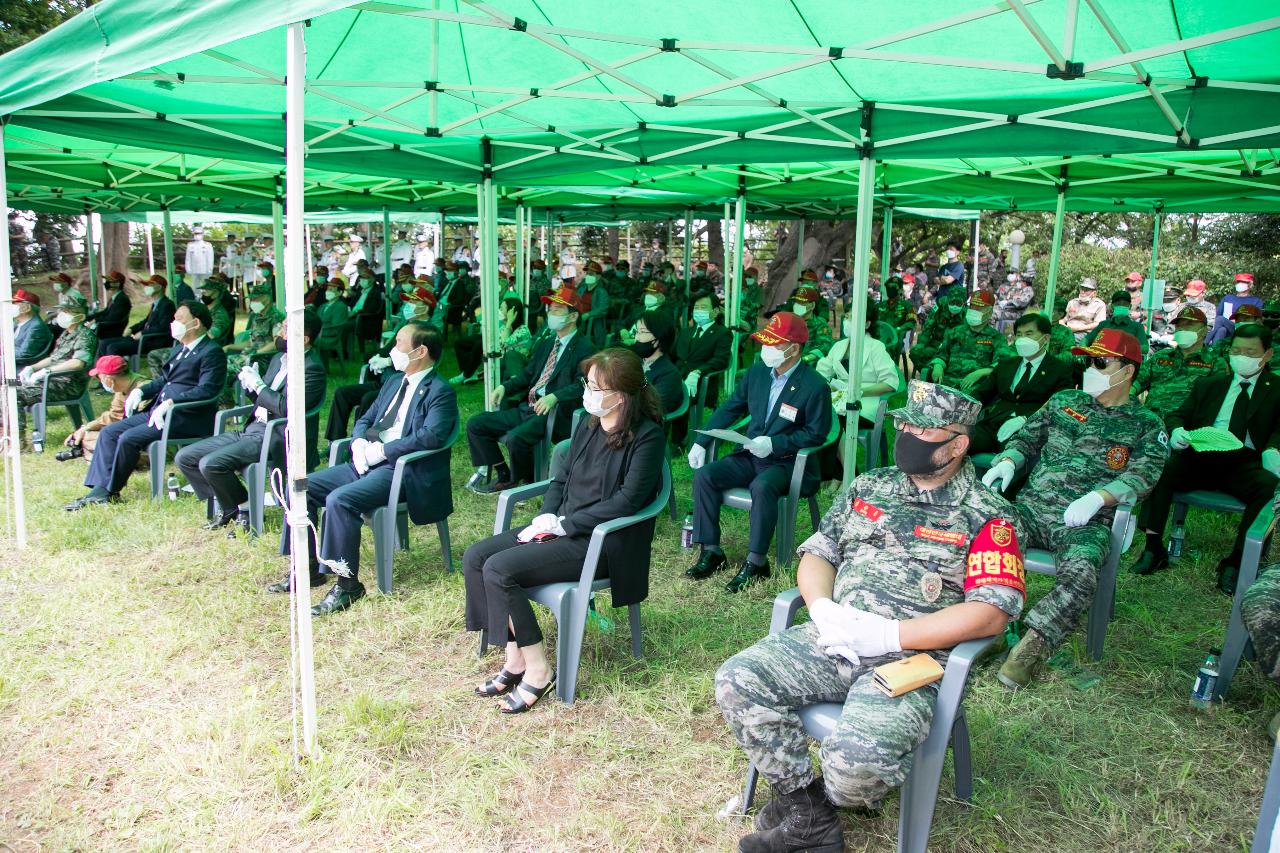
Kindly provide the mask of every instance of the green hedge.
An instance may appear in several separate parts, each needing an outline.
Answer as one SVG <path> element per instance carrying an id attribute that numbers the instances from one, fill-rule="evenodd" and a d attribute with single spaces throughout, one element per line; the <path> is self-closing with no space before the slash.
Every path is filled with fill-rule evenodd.
<path id="1" fill-rule="evenodd" d="M 1179 285 L 1195 278 L 1203 279 L 1214 302 L 1233 289 L 1235 272 L 1252 272 L 1255 276 L 1255 293 L 1267 299 L 1280 299 L 1280 258 L 1251 255 L 1229 256 L 1205 252 L 1193 254 L 1174 251 L 1161 251 L 1157 265 L 1157 277 Z M 1094 245 L 1078 244 L 1063 247 L 1060 259 L 1058 293 L 1060 299 L 1075 295 L 1080 279 L 1091 276 L 1099 283 L 1099 294 L 1105 297 L 1122 288 L 1124 276 L 1133 271 L 1141 272 L 1145 277 L 1149 272 L 1150 250 L 1132 248 L 1114 249 Z M 1037 297 L 1042 299 L 1048 278 L 1048 259 L 1038 260 L 1036 287 Z"/>

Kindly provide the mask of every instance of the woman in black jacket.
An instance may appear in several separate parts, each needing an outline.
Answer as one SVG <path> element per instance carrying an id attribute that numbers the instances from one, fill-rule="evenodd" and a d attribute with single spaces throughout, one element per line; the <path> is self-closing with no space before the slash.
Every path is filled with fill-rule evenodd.
<path id="1" fill-rule="evenodd" d="M 543 512 L 521 531 L 510 531 L 473 543 L 464 554 L 467 631 L 486 630 L 491 642 L 506 636 L 506 657 L 502 671 L 475 690 L 480 697 L 506 697 L 499 710 L 507 714 L 527 711 L 554 685 L 542 636 L 525 588 L 556 582 L 578 580 L 595 525 L 637 513 L 653 500 L 661 485 L 665 448 L 660 404 L 636 353 L 613 347 L 582 361 L 585 388 L 583 404 L 590 416 L 576 430 L 563 468 L 554 476 L 543 500 Z M 610 576 L 612 601 L 615 608 L 639 602 L 646 598 L 654 522 L 649 520 L 608 537 L 598 574 Z"/>

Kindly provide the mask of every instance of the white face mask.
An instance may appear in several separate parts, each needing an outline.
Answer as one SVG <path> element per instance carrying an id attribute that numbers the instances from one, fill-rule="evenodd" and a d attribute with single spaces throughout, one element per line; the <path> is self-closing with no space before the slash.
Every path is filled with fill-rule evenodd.
<path id="1" fill-rule="evenodd" d="M 1235 288 L 1236 292 L 1241 294 L 1245 293 L 1250 289 L 1250 285 L 1243 283 L 1236 283 Z"/>
<path id="2" fill-rule="evenodd" d="M 410 320 L 414 319 L 416 313 L 415 310 L 415 306 L 411 304 L 405 304 L 402 309 L 401 312 L 402 317 L 406 320 Z"/>
<path id="3" fill-rule="evenodd" d="M 659 304 L 657 295 L 647 294 L 644 297 L 644 307 L 647 309 L 653 309 Z"/>
<path id="4" fill-rule="evenodd" d="M 958 253 L 954 250 L 948 250 L 946 253 L 946 257 L 950 260 L 954 260 L 957 256 Z"/>
<path id="5" fill-rule="evenodd" d="M 114 393 L 112 388 L 110 384 L 106 381 L 100 380 L 100 384 L 103 390 L 109 393 Z"/>
<path id="6" fill-rule="evenodd" d="M 567 314 L 547 313 L 547 325 L 550 330 L 555 331 L 559 331 L 565 327 L 568 319 Z"/>
<path id="7" fill-rule="evenodd" d="M 331 289 L 327 289 L 325 295 L 326 301 L 335 301 L 341 296 L 340 291 Z"/>
<path id="8" fill-rule="evenodd" d="M 55 292 L 60 293 L 65 292 L 68 286 L 64 283 L 60 281 L 56 281 L 53 285 Z"/>
<path id="9" fill-rule="evenodd" d="M 73 322 L 73 316 L 64 312 L 58 312 L 55 318 L 55 322 L 60 328 L 65 329 L 69 328 Z"/>
<path id="10" fill-rule="evenodd" d="M 1180 348 L 1185 349 L 1192 347 L 1197 343 L 1199 336 L 1197 332 L 1189 329 L 1176 330 L 1173 336 L 1173 340 L 1175 345 Z"/>
<path id="11" fill-rule="evenodd" d="M 249 304 L 249 308 L 252 313 L 262 313 L 265 308 L 265 303 L 258 301 L 251 301 Z"/>
<path id="12" fill-rule="evenodd" d="M 1016 282 L 1017 278 L 1016 274 L 1009 274 L 1007 277 L 1007 281 L 1011 283 Z"/>
<path id="13" fill-rule="evenodd" d="M 180 340 L 187 332 L 186 325 L 176 319 L 171 322 L 170 327 L 171 337 L 176 340 Z"/>
<path id="14" fill-rule="evenodd" d="M 958 304 L 951 304 L 947 306 L 947 310 L 952 314 L 958 314 L 963 308 L 963 306 Z"/>
<path id="15" fill-rule="evenodd" d="M 1104 394 L 1112 388 L 1112 374 L 1106 374 L 1094 367 L 1090 367 L 1084 372 L 1082 382 L 1082 389 L 1091 396 L 1096 398 Z"/>
<path id="16" fill-rule="evenodd" d="M 764 364 L 771 368 L 777 368 L 787 360 L 787 346 L 778 347 L 766 345 L 761 348 L 761 359 Z"/>
<path id="17" fill-rule="evenodd" d="M 143 288 L 145 296 L 152 297 L 155 295 L 157 287 L 153 286 L 147 286 Z"/>
<path id="18" fill-rule="evenodd" d="M 977 328 L 984 324 L 984 312 L 980 310 L 971 308 L 966 310 L 965 321 L 970 327 Z"/>
<path id="19" fill-rule="evenodd" d="M 1262 364 L 1262 358 L 1234 354 L 1230 356 L 1230 364 L 1233 371 L 1239 376 L 1247 378 L 1255 375 L 1261 370 Z"/>
<path id="20" fill-rule="evenodd" d="M 747 277 L 743 279 L 745 287 L 753 287 L 756 283 L 756 279 L 751 277 Z"/>
<path id="21" fill-rule="evenodd" d="M 692 318 L 696 325 L 703 327 L 708 326 L 712 321 L 710 312 L 705 310 L 694 310 L 692 313 Z"/>
<path id="22" fill-rule="evenodd" d="M 611 406 L 606 407 L 602 404 L 606 396 L 615 392 L 609 391 L 593 390 L 588 388 L 584 391 L 583 400 L 583 406 L 588 413 L 597 417 L 601 417 L 607 414 L 620 405 L 620 400 L 616 402 Z"/>
<path id="23" fill-rule="evenodd" d="M 1035 339 L 1027 337 L 1019 337 L 1014 340 L 1015 349 L 1018 355 L 1024 358 L 1031 358 L 1039 353 L 1041 346 L 1041 342 Z"/>
<path id="24" fill-rule="evenodd" d="M 588 285 L 588 286 L 596 284 L 597 278 L 595 275 L 585 275 L 584 278 L 584 284 Z"/>
<path id="25" fill-rule="evenodd" d="M 397 371 L 403 372 L 409 365 L 411 361 L 410 353 L 402 351 L 397 348 L 392 348 L 389 354 L 393 368 Z"/>
<path id="26" fill-rule="evenodd" d="M 810 310 L 809 305 L 802 303 L 796 303 L 794 306 L 794 312 L 797 316 L 802 317 L 809 315 Z"/>
<path id="27" fill-rule="evenodd" d="M 851 319 L 846 319 L 842 322 L 844 335 L 847 338 L 852 337 L 853 327 L 854 329 L 853 323 Z"/>

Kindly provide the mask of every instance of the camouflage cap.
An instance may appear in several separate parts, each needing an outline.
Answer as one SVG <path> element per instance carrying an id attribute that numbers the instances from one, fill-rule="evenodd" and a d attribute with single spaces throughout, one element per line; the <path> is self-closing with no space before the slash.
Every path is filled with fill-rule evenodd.
<path id="1" fill-rule="evenodd" d="M 937 428 L 953 424 L 971 426 L 977 424 L 983 403 L 956 389 L 920 380 L 912 380 L 909 386 L 906 407 L 888 412 L 891 419 L 927 428 Z"/>
<path id="2" fill-rule="evenodd" d="M 251 288 L 249 292 L 249 297 L 257 297 L 274 298 L 274 290 L 271 285 L 264 283 L 259 283 Z"/>

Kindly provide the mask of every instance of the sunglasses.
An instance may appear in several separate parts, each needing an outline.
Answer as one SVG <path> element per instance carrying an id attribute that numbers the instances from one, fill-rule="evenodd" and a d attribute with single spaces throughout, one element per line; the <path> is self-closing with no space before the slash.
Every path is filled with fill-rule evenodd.
<path id="1" fill-rule="evenodd" d="M 1115 363 L 1115 360 L 1107 357 L 1097 356 L 1089 357 L 1089 364 L 1093 367 L 1101 371 L 1105 371 L 1109 366 Z"/>

